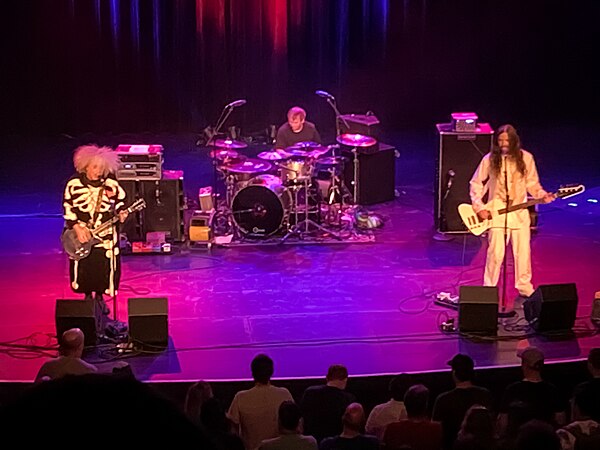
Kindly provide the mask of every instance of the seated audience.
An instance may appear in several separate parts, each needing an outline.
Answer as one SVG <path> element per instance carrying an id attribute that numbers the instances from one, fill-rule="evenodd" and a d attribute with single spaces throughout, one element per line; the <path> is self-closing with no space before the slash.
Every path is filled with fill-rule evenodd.
<path id="1" fill-rule="evenodd" d="M 562 450 L 596 450 L 600 449 L 600 423 L 591 416 L 599 406 L 594 403 L 598 400 L 593 396 L 593 388 L 591 384 L 579 388 L 573 400 L 572 418 L 572 422 L 557 431 L 561 444 Z"/>
<path id="2" fill-rule="evenodd" d="M 362 405 L 358 403 L 351 403 L 346 409 L 342 417 L 342 424 L 343 426 L 341 434 L 337 436 L 325 438 L 319 445 L 319 450 L 374 450 L 379 449 L 379 443 L 376 437 L 368 435 L 362 434 L 362 430 L 365 422 L 365 415 Z"/>
<path id="3" fill-rule="evenodd" d="M 470 407 L 466 414 L 452 450 L 491 450 L 496 448 L 495 430 L 494 421 L 489 410 L 482 406 L 477 405 Z"/>
<path id="4" fill-rule="evenodd" d="M 184 405 L 184 412 L 191 421 L 198 424 L 200 420 L 200 414 L 203 404 L 209 399 L 213 397 L 212 389 L 209 383 L 201 380 L 189 386 L 186 395 Z"/>
<path id="5" fill-rule="evenodd" d="M 279 437 L 266 440 L 263 441 L 259 448 L 261 450 L 317 450 L 318 446 L 315 437 L 302 435 L 301 411 L 298 405 L 292 401 L 283 401 L 279 408 Z"/>
<path id="6" fill-rule="evenodd" d="M 521 427 L 517 436 L 516 447 L 517 450 L 560 450 L 560 441 L 553 428 L 549 423 L 535 419 L 528 422 Z"/>
<path id="7" fill-rule="evenodd" d="M 219 400 L 213 396 L 204 401 L 199 412 L 199 426 L 215 449 L 216 450 L 244 450 L 244 445 L 242 439 L 232 431 L 233 427 L 233 423 L 226 415 L 225 410 Z"/>
<path id="8" fill-rule="evenodd" d="M 389 424 L 386 428 L 384 434 L 383 441 L 386 450 L 400 450 L 408 447 L 414 450 L 439 450 L 442 446 L 442 427 L 440 423 L 431 421 L 428 414 L 429 394 L 429 390 L 422 383 L 409 387 L 404 397 L 404 404 L 406 408 L 407 418 Z"/>
<path id="9" fill-rule="evenodd" d="M 66 375 L 80 375 L 97 372 L 98 368 L 95 365 L 85 362 L 82 358 L 84 347 L 84 334 L 82 330 L 78 328 L 72 328 L 64 332 L 60 341 L 59 354 L 57 358 L 47 361 L 41 366 L 35 379 L 36 382 L 45 380 L 61 378 Z"/>
<path id="10" fill-rule="evenodd" d="M 405 394 L 410 382 L 410 377 L 405 374 L 401 374 L 390 381 L 388 389 L 391 397 L 389 401 L 375 406 L 369 415 L 366 423 L 365 430 L 367 434 L 375 435 L 381 442 L 386 427 L 389 423 L 396 422 L 407 417 L 406 409 L 403 400 Z"/>
<path id="11" fill-rule="evenodd" d="M 587 362 L 587 368 L 592 377 L 591 379 L 582 383 L 575 387 L 574 392 L 574 396 L 580 390 L 585 388 L 593 400 L 591 403 L 592 408 L 589 412 L 591 418 L 600 423 L 600 348 L 594 348 L 589 351 Z"/>

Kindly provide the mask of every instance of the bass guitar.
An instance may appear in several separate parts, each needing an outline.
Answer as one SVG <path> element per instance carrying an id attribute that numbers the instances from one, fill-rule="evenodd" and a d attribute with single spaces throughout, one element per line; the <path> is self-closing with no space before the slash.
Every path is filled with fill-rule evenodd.
<path id="1" fill-rule="evenodd" d="M 489 219 L 481 219 L 474 210 L 471 204 L 465 203 L 458 205 L 458 212 L 463 222 L 470 232 L 478 236 L 490 228 L 495 227 L 504 227 L 504 219 L 503 215 L 538 204 L 543 203 L 544 199 L 533 199 L 523 203 L 507 206 L 499 199 L 494 199 L 486 204 L 483 209 L 488 210 L 491 216 Z M 568 198 L 579 194 L 585 191 L 585 186 L 581 185 L 573 185 L 561 186 L 555 194 L 557 198 Z"/>
<path id="2" fill-rule="evenodd" d="M 63 248 L 68 255 L 70 259 L 78 261 L 87 257 L 90 253 L 93 247 L 102 241 L 98 236 L 101 233 L 106 230 L 119 220 L 119 216 L 117 215 L 90 230 L 92 236 L 90 240 L 84 243 L 80 242 L 74 229 L 65 229 L 61 236 L 61 241 Z M 146 204 L 144 199 L 138 199 L 125 210 L 130 214 L 139 211 L 145 208 Z"/>

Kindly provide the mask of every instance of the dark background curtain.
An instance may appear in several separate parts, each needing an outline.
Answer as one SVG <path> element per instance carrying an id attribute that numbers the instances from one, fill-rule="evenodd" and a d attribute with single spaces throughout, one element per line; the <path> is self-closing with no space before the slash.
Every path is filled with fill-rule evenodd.
<path id="1" fill-rule="evenodd" d="M 310 119 L 326 130 L 334 127 L 333 110 L 314 91 L 321 88 L 335 95 L 342 113 L 375 112 L 385 129 L 431 127 L 433 123 L 447 121 L 452 111 L 476 111 L 483 120 L 498 124 L 504 121 L 538 123 L 594 122 L 599 119 L 599 79 L 595 59 L 599 54 L 600 2 L 592 0 L 571 1 L 533 0 L 439 0 L 435 1 L 387 0 L 47 0 L 43 1 L 11 0 L 0 4 L 0 20 L 2 25 L 0 131 L 4 134 L 34 134 L 90 132 L 198 131 L 215 122 L 225 103 L 243 97 L 248 104 L 235 110 L 229 122 L 249 133 L 284 121 L 287 108 L 296 104 L 306 107 Z"/>

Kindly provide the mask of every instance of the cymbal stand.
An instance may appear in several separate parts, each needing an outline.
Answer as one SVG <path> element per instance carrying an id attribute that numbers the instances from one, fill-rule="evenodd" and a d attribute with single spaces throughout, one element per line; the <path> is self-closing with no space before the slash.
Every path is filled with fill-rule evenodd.
<path id="1" fill-rule="evenodd" d="M 359 166 L 358 151 L 358 147 L 356 146 L 351 150 L 354 156 L 353 161 L 353 179 L 354 177 L 353 184 L 353 201 L 355 205 L 359 205 Z"/>
<path id="2" fill-rule="evenodd" d="M 287 239 L 293 235 L 298 235 L 301 239 L 310 232 L 310 228 L 311 226 L 331 235 L 338 240 L 342 240 L 340 235 L 325 227 L 315 222 L 309 218 L 309 185 L 310 177 L 304 177 L 304 181 L 303 185 L 305 192 L 305 197 L 304 202 L 305 212 L 304 210 L 305 219 L 299 222 L 298 221 L 299 216 L 298 209 L 298 194 L 300 190 L 297 185 L 294 191 L 293 203 L 296 222 L 294 226 L 283 236 L 279 243 L 283 244 Z"/>

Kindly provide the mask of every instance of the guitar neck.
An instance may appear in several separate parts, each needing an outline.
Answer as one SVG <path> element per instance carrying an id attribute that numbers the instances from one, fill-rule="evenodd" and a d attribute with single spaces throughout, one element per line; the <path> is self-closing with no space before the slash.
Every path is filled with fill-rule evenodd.
<path id="1" fill-rule="evenodd" d="M 518 210 L 530 207 L 531 206 L 542 203 L 545 200 L 541 199 L 533 199 L 526 202 L 514 205 L 512 205 L 506 208 L 499 209 L 498 212 L 500 214 L 504 214 L 512 212 Z"/>

